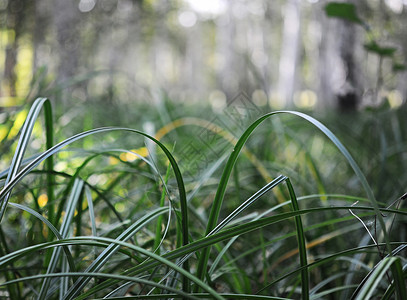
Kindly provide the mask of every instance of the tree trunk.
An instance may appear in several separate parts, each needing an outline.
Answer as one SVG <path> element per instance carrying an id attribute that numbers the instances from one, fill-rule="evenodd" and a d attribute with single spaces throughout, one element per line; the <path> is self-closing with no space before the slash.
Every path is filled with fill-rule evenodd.
<path id="1" fill-rule="evenodd" d="M 53 54 L 58 56 L 59 59 L 57 75 L 57 82 L 62 83 L 72 78 L 77 73 L 80 51 L 80 34 L 79 30 L 80 26 L 80 12 L 77 5 L 77 1 L 55 0 L 54 11 L 54 24 L 56 31 L 56 39 L 58 52 Z M 63 92 L 64 97 L 63 102 L 67 102 L 66 98 L 70 93 L 69 88 Z"/>
<path id="2" fill-rule="evenodd" d="M 288 0 L 284 8 L 284 17 L 283 32 L 281 52 L 280 59 L 278 84 L 277 88 L 279 101 L 281 106 L 288 106 L 292 105 L 293 97 L 298 78 L 297 72 L 296 72 L 298 61 L 300 34 L 300 26 L 301 0 Z"/>
<path id="3" fill-rule="evenodd" d="M 323 17 L 322 26 L 323 31 L 320 48 L 321 59 L 320 70 L 320 85 L 321 89 L 320 93 L 321 103 L 325 108 L 330 108 L 335 107 L 341 111 L 352 111 L 356 110 L 361 101 L 363 90 L 362 77 L 361 70 L 357 62 L 357 54 L 359 51 L 358 47 L 362 47 L 363 42 L 359 41 L 358 32 L 360 28 L 359 25 L 343 20 Z"/>
<path id="4" fill-rule="evenodd" d="M 26 13 L 26 8 L 28 4 L 23 0 L 10 1 L 7 7 L 7 29 L 9 30 L 8 37 L 9 40 L 6 46 L 5 58 L 4 75 L 5 86 L 9 90 L 5 92 L 5 95 L 13 97 L 17 96 L 16 86 L 17 76 L 15 71 L 15 67 L 17 63 L 18 41 L 22 34 L 23 30 L 23 25 L 25 21 Z"/>

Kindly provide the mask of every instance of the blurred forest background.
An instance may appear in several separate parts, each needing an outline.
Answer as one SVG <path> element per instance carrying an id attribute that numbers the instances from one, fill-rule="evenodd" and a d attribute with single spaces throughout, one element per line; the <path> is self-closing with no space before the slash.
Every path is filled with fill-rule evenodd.
<path id="1" fill-rule="evenodd" d="M 0 0 L 0 207 L 0 295 L 12 299 L 43 299 L 87 297 L 97 298 L 152 293 L 150 297 L 157 297 L 156 292 L 200 290 L 199 286 L 168 272 L 170 264 L 154 265 L 136 245 L 181 264 L 195 276 L 208 282 L 201 284 L 222 293 L 234 292 L 241 300 L 260 295 L 299 298 L 349 299 L 355 288 L 361 300 L 366 289 L 386 299 L 395 289 L 401 296 L 405 277 L 406 216 L 407 150 L 407 0 L 17 0 Z M 258 119 L 262 114 L 282 108 L 298 110 L 306 113 L 283 113 Z M 127 247 L 107 246 L 94 237 L 115 239 Z M 63 251 L 46 250 L 53 245 L 67 245 L 68 255 Z M 83 236 L 70 246 L 62 239 Z M 166 285 L 151 290 L 143 282 Z M 135 129 L 103 128 L 88 130 L 111 125 Z M 120 284 L 115 282 L 119 275 L 127 275 Z M 89 274 L 68 274 L 75 269 Z M 224 240 L 212 239 L 214 232 Z M 21 279 L 28 283 L 12 284 Z"/>
<path id="2" fill-rule="evenodd" d="M 0 107 L 17 106 L 31 101 L 38 96 L 47 96 L 61 109 L 72 103 L 93 102 L 99 105 L 110 105 L 141 102 L 154 103 L 163 99 L 192 103 L 203 102 L 216 103 L 227 102 L 240 92 L 245 92 L 257 105 L 271 108 L 292 107 L 299 109 L 337 109 L 351 111 L 366 106 L 379 105 L 385 101 L 393 108 L 402 105 L 407 95 L 406 75 L 404 63 L 407 56 L 407 0 L 360 0 L 348 1 L 347 6 L 329 7 L 331 1 L 305 0 L 204 0 L 169 0 L 165 1 L 145 0 L 0 0 Z"/>

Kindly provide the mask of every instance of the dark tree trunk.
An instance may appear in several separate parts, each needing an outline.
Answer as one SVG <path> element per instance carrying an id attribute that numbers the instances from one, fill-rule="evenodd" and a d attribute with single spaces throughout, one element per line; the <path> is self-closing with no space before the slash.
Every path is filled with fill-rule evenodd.
<path id="1" fill-rule="evenodd" d="M 356 110 L 361 101 L 363 90 L 362 80 L 363 76 L 362 72 L 358 63 L 357 55 L 362 44 L 358 37 L 360 26 L 345 20 L 323 17 L 322 22 L 322 35 L 320 49 L 321 60 L 320 69 L 320 96 L 323 100 L 321 104 L 326 108 L 335 107 L 340 111 L 352 111 Z"/>
<path id="2" fill-rule="evenodd" d="M 356 25 L 354 23 L 342 22 L 339 27 L 340 33 L 339 55 L 343 65 L 345 74 L 345 82 L 336 94 L 338 107 L 340 111 L 352 111 L 356 110 L 362 95 L 362 90 L 359 78 L 361 75 L 355 57 L 356 49 L 355 45 L 357 41 L 356 34 Z"/>
<path id="3" fill-rule="evenodd" d="M 10 40 L 6 47 L 5 60 L 4 74 L 4 78 L 5 84 L 8 90 L 5 94 L 12 97 L 18 96 L 17 95 L 16 87 L 17 75 L 15 71 L 15 67 L 17 63 L 18 41 L 22 34 L 23 30 L 23 25 L 25 21 L 26 14 L 28 3 L 24 0 L 13 0 L 15 1 L 10 1 L 7 7 L 7 22 L 6 26 L 9 31 L 9 38 Z"/>

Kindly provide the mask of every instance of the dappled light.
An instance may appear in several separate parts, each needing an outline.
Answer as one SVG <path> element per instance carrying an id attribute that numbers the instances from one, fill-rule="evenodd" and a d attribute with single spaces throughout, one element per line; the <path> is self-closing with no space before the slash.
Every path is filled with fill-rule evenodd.
<path id="1" fill-rule="evenodd" d="M 406 269 L 407 197 L 407 103 L 407 39 L 405 35 L 407 0 L 353 1 L 287 0 L 168 0 L 0 0 L 0 189 L 0 299 L 12 299 L 284 299 L 407 299 Z"/>

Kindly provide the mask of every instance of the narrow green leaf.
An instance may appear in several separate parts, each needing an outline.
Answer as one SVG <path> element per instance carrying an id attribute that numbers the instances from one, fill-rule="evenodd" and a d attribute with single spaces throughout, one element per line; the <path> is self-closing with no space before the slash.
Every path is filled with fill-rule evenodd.
<path id="1" fill-rule="evenodd" d="M 288 298 L 269 296 L 254 295 L 246 294 L 238 294 L 224 293 L 218 294 L 226 299 L 230 299 L 257 300 L 292 300 Z M 158 294 L 156 295 L 140 295 L 136 296 L 116 297 L 110 297 L 109 299 L 117 300 L 138 299 L 180 299 L 184 296 L 177 294 Z M 206 293 L 194 293 L 193 296 L 199 299 L 210 299 L 210 294 Z M 97 300 L 102 300 L 100 299 L 94 299 Z"/>
<path id="2" fill-rule="evenodd" d="M 291 114 L 300 117 L 314 125 L 328 137 L 345 157 L 360 181 L 373 207 L 382 230 L 386 243 L 388 252 L 392 252 L 389 245 L 390 241 L 388 236 L 383 218 L 380 213 L 378 204 L 370 187 L 363 173 L 351 155 L 341 142 L 337 138 L 325 125 L 313 118 L 303 113 L 292 111 L 276 111 L 267 114 L 261 117 L 250 125 L 246 131 L 241 136 L 235 146 L 227 162 L 221 177 L 211 210 L 206 230 L 206 236 L 216 226 L 221 208 L 227 185 L 234 165 L 241 151 L 252 132 L 265 120 L 273 115 L 282 114 Z M 203 279 L 206 269 L 209 257 L 210 247 L 203 250 L 198 263 L 197 274 L 198 278 Z M 194 292 L 198 292 L 197 287 L 195 287 Z"/>
<path id="3" fill-rule="evenodd" d="M 381 281 L 383 277 L 389 269 L 391 269 L 392 264 L 398 264 L 395 268 L 401 268 L 400 258 L 396 257 L 386 257 L 379 263 L 366 282 L 363 286 L 356 298 L 356 300 L 360 300 L 369 299 L 375 292 L 376 287 Z M 406 294 L 405 287 L 405 283 L 403 283 L 404 287 L 404 292 L 401 291 L 403 287 L 398 288 L 398 292 L 404 295 Z M 397 279 L 397 285 L 401 284 L 399 283 L 400 279 L 397 275 L 396 281 Z M 403 277 L 401 277 L 401 281 L 405 281 Z M 398 298 L 401 299 L 407 299 L 405 298 Z"/>
<path id="4" fill-rule="evenodd" d="M 82 193 L 82 190 L 84 183 L 81 179 L 76 179 L 73 186 L 71 194 L 67 203 L 64 219 L 61 225 L 60 233 L 63 238 L 67 238 L 70 229 L 72 224 L 72 220 L 75 213 L 76 205 Z M 53 251 L 52 256 L 47 269 L 47 274 L 54 272 L 60 259 L 61 248 L 58 248 Z M 51 282 L 50 278 L 46 278 L 43 283 L 38 297 L 39 300 L 43 300 L 48 298 L 48 294 Z"/>
<path id="5" fill-rule="evenodd" d="M 93 200 L 91 192 L 89 186 L 86 185 L 85 188 L 85 193 L 88 205 L 89 217 L 91 223 L 91 227 L 92 235 L 94 236 L 98 236 L 96 226 L 96 222 L 95 213 L 93 205 Z"/>
<path id="6" fill-rule="evenodd" d="M 307 265 L 308 265 L 307 258 L 307 254 L 305 237 L 302 223 L 300 214 L 295 217 L 295 221 L 297 233 L 298 246 L 299 248 L 300 262 L 302 269 L 301 273 L 302 299 L 307 300 L 309 299 L 309 277 Z M 286 181 L 292 203 L 293 211 L 300 211 L 296 195 L 295 194 L 294 189 L 288 177 Z"/>
<path id="7" fill-rule="evenodd" d="M 51 111 L 51 107 L 48 99 L 44 98 L 37 98 L 33 104 L 22 127 L 20 136 L 18 144 L 14 155 L 12 161 L 5 183 L 6 187 L 17 175 L 17 173 L 22 163 L 27 146 L 32 133 L 32 131 L 38 115 L 44 103 L 48 103 L 44 106 L 46 113 L 46 119 L 49 121 L 52 121 L 52 116 L 50 120 Z M 4 187 L 0 194 L 0 224 L 3 217 L 9 200 L 12 189 L 12 187 L 6 191 Z M 48 141 L 48 135 L 47 138 L 47 147 L 49 143 L 53 143 Z M 50 168 L 52 166 L 48 163 Z"/>
<path id="8" fill-rule="evenodd" d="M 47 190 L 48 202 L 47 200 L 48 217 L 52 224 L 56 224 L 56 221 L 54 219 L 54 177 L 52 173 L 54 165 L 53 160 L 53 156 L 50 156 L 46 161 L 45 166 L 47 173 L 46 182 L 47 180 Z M 53 134 L 54 130 L 53 125 L 53 119 L 51 103 L 50 101 L 45 101 L 44 104 L 45 123 L 46 141 L 46 150 L 50 149 L 53 145 Z"/>
<path id="9" fill-rule="evenodd" d="M 406 70 L 407 68 L 405 64 L 398 63 L 394 62 L 392 68 L 393 72 L 402 72 Z"/>
<path id="10" fill-rule="evenodd" d="M 359 24 L 363 24 L 363 23 L 357 14 L 355 5 L 351 3 L 337 2 L 331 2 L 327 4 L 326 3 L 325 9 L 326 15 L 329 17 L 339 18 L 345 20 Z"/>
<path id="11" fill-rule="evenodd" d="M 69 279 L 69 277 L 85 277 L 90 279 L 95 278 L 114 279 L 147 285 L 152 286 L 159 288 L 164 291 L 169 291 L 175 293 L 175 297 L 179 296 L 186 299 L 199 299 L 199 298 L 189 294 L 185 293 L 181 290 L 157 283 L 153 281 L 147 280 L 140 278 L 113 274 L 99 273 L 75 272 L 62 272 L 60 273 L 51 273 L 25 277 L 13 280 L 5 283 L 1 283 L 0 286 L 10 285 L 22 282 L 41 279 L 48 279 L 57 278 L 62 280 L 65 279 Z M 222 298 L 218 298 L 214 297 L 217 299 L 224 299 Z M 116 299 L 114 297 L 110 299 Z M 214 296 L 209 294 L 205 294 L 208 295 Z M 147 295 L 143 295 L 144 297 Z"/>
<path id="12" fill-rule="evenodd" d="M 125 242 L 145 226 L 150 221 L 166 212 L 168 209 L 165 207 L 161 207 L 145 215 L 130 226 L 130 227 L 120 234 L 116 241 L 121 241 Z M 120 246 L 112 243 L 87 267 L 85 271 L 90 273 L 97 272 L 108 262 L 109 258 L 113 255 L 119 250 Z M 82 291 L 91 278 L 87 277 L 80 277 L 75 282 L 65 294 L 63 299 L 72 299 Z"/>
<path id="13" fill-rule="evenodd" d="M 397 48 L 391 47 L 383 47 L 378 45 L 375 41 L 371 41 L 371 42 L 364 45 L 365 49 L 368 51 L 373 52 L 380 56 L 385 57 L 392 57 L 397 50 Z"/>
<path id="14" fill-rule="evenodd" d="M 77 134 L 59 143 L 36 157 L 7 184 L 4 187 L 0 192 L 0 199 L 3 199 L 13 188 L 17 183 L 33 169 L 46 159 L 59 151 L 64 147 L 74 142 L 92 134 L 115 131 L 126 131 L 136 133 L 144 136 L 155 142 L 163 151 L 169 160 L 175 174 L 178 187 L 180 202 L 182 230 L 182 244 L 185 245 L 189 243 L 188 224 L 188 210 L 184 181 L 178 165 L 171 153 L 163 144 L 153 137 L 143 132 L 137 130 L 121 127 L 102 127 Z M 6 207 L 7 203 L 3 201 L 3 206 Z"/>
<path id="15" fill-rule="evenodd" d="M 213 230 L 212 234 L 218 232 L 232 221 L 236 216 L 242 212 L 247 208 L 254 203 L 262 196 L 276 186 L 283 182 L 287 179 L 285 176 L 281 175 L 274 180 L 266 185 L 258 191 L 243 203 L 230 214 Z M 214 272 L 216 267 L 220 260 L 234 241 L 239 237 L 235 236 L 228 242 L 226 246 L 224 246 L 222 250 L 214 261 L 210 268 L 208 272 L 210 275 Z M 263 213 L 256 217 L 252 220 L 254 221 L 259 219 L 266 214 Z"/>
<path id="16" fill-rule="evenodd" d="M 45 218 L 42 215 L 28 207 L 20 204 L 9 202 L 8 205 L 25 211 L 32 215 L 38 219 L 46 225 L 54 234 L 57 238 L 57 239 L 62 240 L 63 238 L 58 230 Z M 64 252 L 65 252 L 70 269 L 74 271 L 76 270 L 74 261 L 72 256 L 71 253 L 67 247 L 63 247 Z"/>
<path id="17" fill-rule="evenodd" d="M 311 213 L 320 213 L 324 211 L 334 211 L 336 212 L 342 210 L 346 211 L 350 208 L 347 206 L 341 207 L 338 206 L 334 207 L 323 207 L 283 213 L 271 217 L 267 217 L 240 225 L 235 226 L 231 228 L 227 228 L 215 234 L 190 243 L 188 246 L 184 246 L 163 255 L 166 259 L 175 259 L 203 249 L 209 246 L 228 239 L 238 235 L 244 234 L 275 223 L 300 215 Z M 158 265 L 153 262 L 146 262 L 126 271 L 124 275 L 135 275 L 155 267 Z M 78 300 L 86 298 L 94 292 L 109 286 L 114 283 L 107 280 L 106 282 L 100 284 L 96 287 L 91 289 L 78 297 Z M 382 209 L 382 213 L 398 213 L 402 215 L 407 215 L 407 212 L 384 209 Z M 359 206 L 352 209 L 360 210 L 373 211 L 374 209 L 370 207 L 365 207 Z M 288 276 L 301 271 L 301 268 L 300 268 L 287 275 Z M 376 247 L 376 245 L 370 245 L 359 249 L 371 248 Z M 339 256 L 332 256 L 335 258 L 349 252 L 344 252 L 339 252 Z M 276 282 L 272 282 L 272 283 L 268 285 L 263 289 L 265 289 Z M 319 260 L 320 263 L 326 262 L 326 260 Z M 287 276 L 283 276 L 278 280 L 281 280 Z"/>
<path id="18" fill-rule="evenodd" d="M 160 254 L 160 250 L 159 248 L 162 242 L 161 234 L 163 217 L 161 216 L 159 216 L 157 220 L 157 222 L 155 236 L 153 249 L 155 250 L 157 254 Z M 165 203 L 165 200 L 166 190 L 163 188 L 160 199 L 160 204 L 159 202 L 160 207 L 164 207 Z M 168 166 L 165 178 L 165 184 L 167 184 L 170 173 L 170 166 Z"/>
<path id="19" fill-rule="evenodd" d="M 401 260 L 398 256 L 397 258 L 391 266 L 394 282 L 396 287 L 396 291 L 397 299 L 407 299 L 407 295 L 405 278 L 403 270 L 403 267 L 401 263 Z"/>

